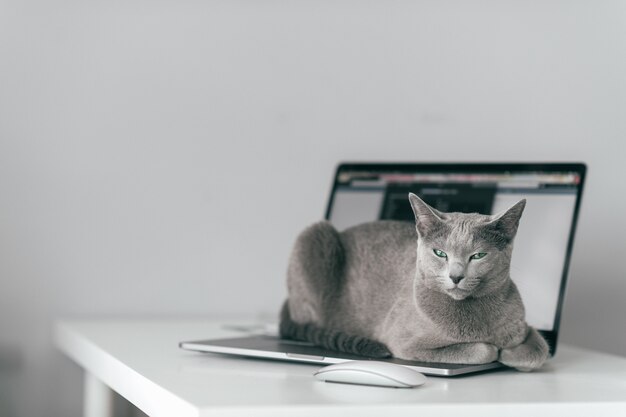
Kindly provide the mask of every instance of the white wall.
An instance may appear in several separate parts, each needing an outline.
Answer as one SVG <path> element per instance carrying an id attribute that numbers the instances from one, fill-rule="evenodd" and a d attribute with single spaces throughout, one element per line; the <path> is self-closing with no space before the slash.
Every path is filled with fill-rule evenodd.
<path id="1" fill-rule="evenodd" d="M 424 161 L 586 161 L 590 168 L 573 259 L 561 340 L 626 355 L 624 256 L 626 87 L 626 1 L 544 1 L 287 0 L 157 1 L 0 0 L 0 355 L 12 347 L 20 350 L 24 360 L 17 376 L 10 379 L 16 394 L 9 399 L 19 416 L 77 416 L 80 412 L 80 370 L 50 346 L 50 324 L 57 316 L 274 314 L 285 294 L 283 282 L 286 258 L 297 231 L 322 216 L 333 168 L 339 160 Z"/>

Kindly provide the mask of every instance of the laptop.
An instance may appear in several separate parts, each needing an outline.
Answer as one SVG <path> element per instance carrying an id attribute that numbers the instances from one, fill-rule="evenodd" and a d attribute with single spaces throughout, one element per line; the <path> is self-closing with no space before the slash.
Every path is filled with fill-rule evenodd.
<path id="1" fill-rule="evenodd" d="M 342 163 L 337 167 L 325 217 L 340 231 L 364 222 L 386 219 L 414 222 L 414 216 L 407 198 L 409 192 L 415 193 L 436 209 L 448 212 L 474 212 L 489 214 L 501 212 L 524 197 L 527 201 L 515 241 L 511 267 L 511 275 L 519 290 L 525 305 L 527 323 L 539 330 L 548 343 L 551 357 L 556 353 L 559 327 L 570 260 L 587 166 L 581 163 L 362 163 Z M 353 360 L 363 360 L 369 358 L 324 349 L 305 342 L 280 339 L 276 336 L 262 334 L 227 339 L 181 342 L 180 348 L 194 351 L 320 364 L 332 364 Z M 408 366 L 424 374 L 440 376 L 453 376 L 498 368 L 504 366 L 497 362 L 479 365 L 429 363 L 387 358 L 381 360 Z"/>

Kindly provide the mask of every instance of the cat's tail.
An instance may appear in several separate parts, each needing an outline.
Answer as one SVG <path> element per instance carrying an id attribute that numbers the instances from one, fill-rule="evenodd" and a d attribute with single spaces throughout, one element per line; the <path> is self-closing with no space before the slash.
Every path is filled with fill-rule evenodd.
<path id="1" fill-rule="evenodd" d="M 361 336 L 349 335 L 343 332 L 330 329 L 324 329 L 310 323 L 306 324 L 301 324 L 294 322 L 291 318 L 287 301 L 285 302 L 281 312 L 279 331 L 281 337 L 284 338 L 308 342 L 331 350 L 375 358 L 383 358 L 390 357 L 391 353 L 387 347 L 381 343 Z"/>

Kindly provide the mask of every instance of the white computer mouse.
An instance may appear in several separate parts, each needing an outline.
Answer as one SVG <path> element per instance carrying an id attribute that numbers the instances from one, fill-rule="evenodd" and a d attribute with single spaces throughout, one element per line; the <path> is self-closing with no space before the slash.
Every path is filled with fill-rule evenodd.
<path id="1" fill-rule="evenodd" d="M 331 365 L 320 369 L 313 375 L 318 379 L 323 381 L 388 387 L 405 388 L 415 387 L 426 383 L 426 377 L 422 374 L 408 367 L 387 362 L 373 361 L 349 361 Z"/>

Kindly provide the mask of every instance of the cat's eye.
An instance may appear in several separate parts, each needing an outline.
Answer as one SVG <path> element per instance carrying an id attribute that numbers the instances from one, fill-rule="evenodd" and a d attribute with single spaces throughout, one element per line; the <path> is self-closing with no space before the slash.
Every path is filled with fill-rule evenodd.
<path id="1" fill-rule="evenodd" d="M 433 253 L 434 252 L 436 256 L 443 258 L 447 258 L 447 254 L 444 252 L 438 249 L 433 249 Z"/>
<path id="2" fill-rule="evenodd" d="M 470 256 L 470 260 L 474 260 L 483 258 L 484 257 L 488 254 L 486 253 L 476 253 Z"/>

